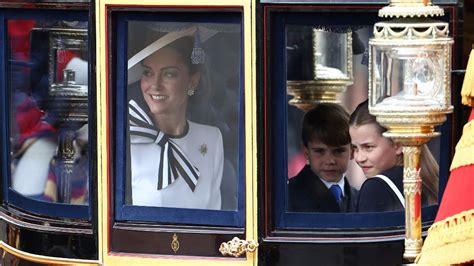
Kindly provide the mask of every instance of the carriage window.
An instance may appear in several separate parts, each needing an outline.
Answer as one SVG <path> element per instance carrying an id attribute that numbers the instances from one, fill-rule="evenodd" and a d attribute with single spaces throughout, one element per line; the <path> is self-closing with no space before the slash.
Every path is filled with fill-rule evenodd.
<path id="1" fill-rule="evenodd" d="M 125 135 L 117 131 L 118 144 L 122 138 L 127 145 L 117 147 L 118 156 L 124 156 L 126 163 L 118 172 L 116 187 L 117 197 L 117 220 L 144 220 L 164 222 L 171 221 L 179 223 L 243 226 L 243 163 L 239 154 L 243 153 L 242 104 L 242 43 L 240 18 L 234 14 L 211 18 L 206 15 L 191 14 L 183 21 L 181 16 L 162 14 L 161 20 L 147 19 L 149 14 L 135 15 L 130 13 L 127 20 L 119 19 L 118 39 L 126 43 L 125 54 L 119 56 L 117 73 L 125 73 L 126 80 L 118 80 L 117 101 L 127 106 L 123 113 L 117 108 L 118 127 L 126 127 Z"/>
<path id="2" fill-rule="evenodd" d="M 89 205 L 88 115 L 89 69 L 87 22 L 79 20 L 75 17 L 70 20 L 38 20 L 34 19 L 24 20 L 10 19 L 7 23 L 8 30 L 7 75 L 10 99 L 9 127 L 10 131 L 10 185 L 9 202 L 15 204 L 37 204 L 32 201 L 73 205 Z M 80 212 L 75 212 L 72 217 L 87 215 L 87 209 L 80 208 Z"/>
<path id="3" fill-rule="evenodd" d="M 266 74 L 271 85 L 268 89 L 270 102 L 266 110 L 271 134 L 266 136 L 270 143 L 267 151 L 271 176 L 266 176 L 273 192 L 272 210 L 276 229 L 304 228 L 309 229 L 326 228 L 330 224 L 332 228 L 367 228 L 382 227 L 403 228 L 403 155 L 401 147 L 380 135 L 383 130 L 372 124 L 366 125 L 365 116 L 370 114 L 364 102 L 368 97 L 368 43 L 372 33 L 372 26 L 377 18 L 374 14 L 343 14 L 335 24 L 327 24 L 329 14 L 318 13 L 318 17 L 302 13 L 273 13 L 269 25 L 273 43 L 266 44 L 269 67 Z M 422 150 L 422 163 L 423 191 L 422 195 L 423 221 L 432 221 L 437 207 L 439 186 L 447 176 L 447 153 L 442 150 L 449 142 L 450 129 L 448 124 L 441 127 L 442 137 L 431 140 Z M 284 138 L 287 142 L 284 147 L 278 146 Z M 285 154 L 285 164 L 281 164 L 281 154 Z M 363 25 L 353 25 L 352 21 L 359 21 Z"/>

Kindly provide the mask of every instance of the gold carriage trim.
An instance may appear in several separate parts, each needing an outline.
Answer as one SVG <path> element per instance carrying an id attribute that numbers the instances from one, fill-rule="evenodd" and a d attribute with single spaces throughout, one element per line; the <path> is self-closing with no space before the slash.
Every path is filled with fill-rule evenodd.
<path id="1" fill-rule="evenodd" d="M 63 258 L 53 257 L 41 255 L 32 254 L 18 249 L 9 245 L 2 241 L 0 241 L 0 248 L 3 252 L 2 256 L 5 257 L 6 253 L 8 253 L 16 257 L 27 261 L 44 264 L 51 265 L 66 265 L 87 266 L 97 266 L 101 265 L 101 262 L 92 260 L 76 259 Z"/>
<path id="2" fill-rule="evenodd" d="M 433 224 L 428 231 L 429 236 L 425 241 L 421 254 L 417 256 L 416 263 L 419 265 L 445 265 L 463 263 L 471 261 L 474 256 L 474 209 L 472 209 L 452 216 Z"/>

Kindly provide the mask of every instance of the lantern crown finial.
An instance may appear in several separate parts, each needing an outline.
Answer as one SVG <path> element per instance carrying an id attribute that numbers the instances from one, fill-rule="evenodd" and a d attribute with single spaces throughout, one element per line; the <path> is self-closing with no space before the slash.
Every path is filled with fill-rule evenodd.
<path id="1" fill-rule="evenodd" d="M 382 17 L 429 17 L 444 16 L 444 10 L 438 6 L 432 5 L 431 0 L 391 0 L 390 5 L 383 8 L 379 11 L 379 16 Z"/>

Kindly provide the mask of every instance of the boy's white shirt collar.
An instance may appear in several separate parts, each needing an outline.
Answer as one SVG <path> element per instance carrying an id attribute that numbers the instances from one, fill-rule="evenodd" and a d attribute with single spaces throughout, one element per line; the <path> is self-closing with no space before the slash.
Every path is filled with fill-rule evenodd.
<path id="1" fill-rule="evenodd" d="M 345 195 L 344 189 L 345 181 L 344 174 L 338 182 L 329 182 L 320 177 L 319 177 L 320 179 L 323 183 L 328 189 L 333 185 L 339 185 L 340 189 L 341 188 L 343 198 Z"/>

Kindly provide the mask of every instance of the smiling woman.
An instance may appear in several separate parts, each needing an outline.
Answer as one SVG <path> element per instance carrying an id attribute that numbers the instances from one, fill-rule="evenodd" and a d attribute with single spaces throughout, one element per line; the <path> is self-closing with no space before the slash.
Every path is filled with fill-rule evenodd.
<path id="1" fill-rule="evenodd" d="M 180 46 L 185 47 L 192 47 L 193 43 L 191 37 L 185 37 L 157 51 L 148 57 L 143 62 L 143 73 L 141 79 L 141 89 L 145 100 L 153 116 L 154 123 L 158 125 L 163 132 L 170 135 L 181 135 L 184 131 L 186 127 L 186 120 L 185 120 L 188 97 L 193 95 L 199 81 L 200 76 L 198 68 L 189 62 L 191 49 L 183 54 L 179 51 L 183 50 Z"/>
<path id="2" fill-rule="evenodd" d="M 190 121 L 187 116 L 190 99 L 198 97 L 198 90 L 204 90 L 204 78 L 200 77 L 204 62 L 204 53 L 200 45 L 201 40 L 209 38 L 216 33 L 193 24 L 182 25 L 178 23 L 165 26 L 155 22 L 151 27 L 165 29 L 175 28 L 175 30 L 165 32 L 154 41 L 131 57 L 128 63 L 129 107 L 131 198 L 131 205 L 146 206 L 203 209 L 221 209 L 222 204 L 220 191 L 224 164 L 224 151 L 221 131 L 216 127 Z M 139 85 L 141 93 L 136 93 Z"/>

